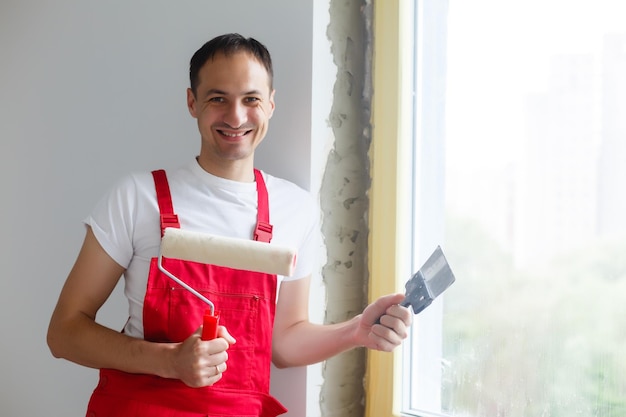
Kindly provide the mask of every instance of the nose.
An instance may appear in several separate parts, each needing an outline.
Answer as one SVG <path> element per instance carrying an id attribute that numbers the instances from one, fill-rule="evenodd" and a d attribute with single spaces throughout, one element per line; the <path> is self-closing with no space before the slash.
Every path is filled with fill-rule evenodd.
<path id="1" fill-rule="evenodd" d="M 224 114 L 224 123 L 228 124 L 231 128 L 238 128 L 246 123 L 247 119 L 247 108 L 241 102 L 237 101 L 233 101 L 228 105 L 226 110 Z"/>

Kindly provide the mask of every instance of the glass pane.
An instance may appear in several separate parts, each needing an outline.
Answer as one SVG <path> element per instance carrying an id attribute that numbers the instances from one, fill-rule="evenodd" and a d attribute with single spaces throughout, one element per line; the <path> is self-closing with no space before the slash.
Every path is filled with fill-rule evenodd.
<path id="1" fill-rule="evenodd" d="M 446 294 L 443 307 L 442 409 L 449 415 L 468 417 L 626 417 L 626 3 L 622 0 L 567 1 L 555 0 L 449 0 L 448 19 L 445 169 L 445 251 L 458 280 Z"/>

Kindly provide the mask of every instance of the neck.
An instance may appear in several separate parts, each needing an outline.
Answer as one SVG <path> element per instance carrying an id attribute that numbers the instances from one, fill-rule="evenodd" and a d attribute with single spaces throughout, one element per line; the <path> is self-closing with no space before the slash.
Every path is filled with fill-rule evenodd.
<path id="1" fill-rule="evenodd" d="M 201 168 L 212 175 L 231 180 L 241 182 L 254 182 L 254 167 L 252 159 L 229 161 L 214 161 L 209 158 L 205 157 L 202 154 L 196 158 Z"/>

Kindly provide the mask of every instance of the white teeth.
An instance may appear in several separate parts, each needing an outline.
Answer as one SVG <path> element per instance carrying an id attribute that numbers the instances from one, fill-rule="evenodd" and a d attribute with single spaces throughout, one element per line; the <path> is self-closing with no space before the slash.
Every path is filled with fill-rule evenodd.
<path id="1" fill-rule="evenodd" d="M 225 136 L 231 137 L 235 137 L 242 136 L 246 133 L 230 133 L 222 131 L 221 133 Z"/>

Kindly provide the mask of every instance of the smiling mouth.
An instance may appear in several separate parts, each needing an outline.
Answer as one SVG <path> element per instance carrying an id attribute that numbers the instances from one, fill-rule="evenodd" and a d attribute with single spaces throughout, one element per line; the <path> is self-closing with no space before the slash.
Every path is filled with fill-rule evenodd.
<path id="1" fill-rule="evenodd" d="M 234 139 L 246 136 L 247 134 L 251 132 L 251 130 L 242 131 L 238 132 L 230 132 L 223 130 L 219 130 L 218 128 L 217 132 L 221 134 L 223 136 L 230 138 L 234 138 Z"/>

